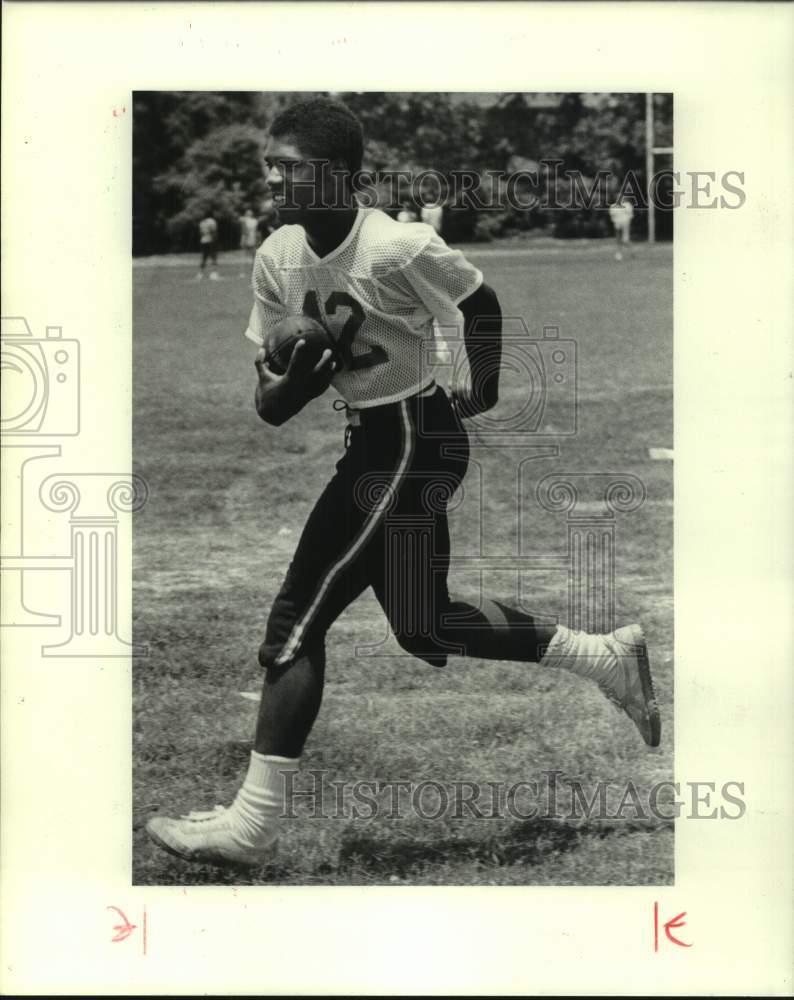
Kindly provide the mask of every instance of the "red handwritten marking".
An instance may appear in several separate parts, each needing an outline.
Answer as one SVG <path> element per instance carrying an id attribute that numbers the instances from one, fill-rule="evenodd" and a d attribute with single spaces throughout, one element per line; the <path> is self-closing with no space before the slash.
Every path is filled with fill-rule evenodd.
<path id="1" fill-rule="evenodd" d="M 662 924 L 667 938 L 670 942 L 678 946 L 687 948 L 692 947 L 692 943 L 686 943 L 678 939 L 671 931 L 686 926 L 686 923 L 682 918 L 687 915 L 686 911 L 683 911 Z M 658 902 L 654 901 L 654 951 L 658 953 L 659 937 L 659 925 Z"/>
<path id="2" fill-rule="evenodd" d="M 115 910 L 120 916 L 124 922 L 121 924 L 115 925 L 113 929 L 117 932 L 116 936 L 112 938 L 112 942 L 117 942 L 125 940 L 138 925 L 131 924 L 122 910 L 115 906 L 107 906 L 106 909 L 111 910 Z"/>
<path id="3" fill-rule="evenodd" d="M 126 113 L 126 107 L 122 107 L 121 109 L 114 108 L 112 112 L 114 117 L 119 117 L 125 113 Z"/>
<path id="4" fill-rule="evenodd" d="M 686 917 L 686 911 L 683 911 L 664 924 L 665 934 L 671 942 L 682 947 L 691 947 L 693 943 L 684 943 L 677 938 L 671 933 L 671 929 L 685 926 L 685 922 L 681 918 Z"/>

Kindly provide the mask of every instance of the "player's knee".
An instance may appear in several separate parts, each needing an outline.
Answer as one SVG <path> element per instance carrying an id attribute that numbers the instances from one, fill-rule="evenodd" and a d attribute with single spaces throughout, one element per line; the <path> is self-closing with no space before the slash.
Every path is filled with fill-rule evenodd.
<path id="1" fill-rule="evenodd" d="M 284 667 L 283 652 L 283 646 L 265 642 L 260 645 L 258 653 L 258 661 L 261 666 L 267 673 Z"/>
<path id="2" fill-rule="evenodd" d="M 258 661 L 261 667 L 270 675 L 280 675 L 299 659 L 307 658 L 314 663 L 324 662 L 325 658 L 324 637 L 315 637 L 288 653 L 284 644 L 280 643 L 269 642 L 266 638 L 259 648 L 258 655 Z"/>

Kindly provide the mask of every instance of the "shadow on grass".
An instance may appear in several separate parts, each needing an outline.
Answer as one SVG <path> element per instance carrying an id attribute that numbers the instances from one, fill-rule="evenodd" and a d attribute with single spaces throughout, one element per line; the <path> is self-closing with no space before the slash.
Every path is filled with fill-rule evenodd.
<path id="1" fill-rule="evenodd" d="M 586 843 L 640 833 L 652 836 L 675 828 L 672 821 L 607 820 L 601 821 L 569 821 L 537 817 L 485 838 L 447 838 L 428 841 L 406 838 L 388 843 L 381 837 L 349 836 L 343 840 L 336 863 L 321 861 L 310 870 L 299 870 L 287 862 L 277 861 L 259 869 L 219 868 L 207 865 L 191 866 L 150 851 L 149 845 L 137 854 L 132 884 L 179 885 L 304 885 L 380 883 L 400 879 L 417 879 L 419 885 L 426 869 L 433 866 L 477 865 L 489 870 L 518 866 L 539 867 L 556 857 L 575 851 Z"/>
<path id="2" fill-rule="evenodd" d="M 349 837 L 342 843 L 337 871 L 342 874 L 351 869 L 365 870 L 377 876 L 394 874 L 404 877 L 428 865 L 456 862 L 480 863 L 489 866 L 503 867 L 517 865 L 533 866 L 542 864 L 550 857 L 575 850 L 585 838 L 603 839 L 610 836 L 641 832 L 655 834 L 664 829 L 673 829 L 672 822 L 605 821 L 573 822 L 547 818 L 536 818 L 519 823 L 511 829 L 485 838 L 447 838 L 430 842 L 405 839 L 387 844 L 381 839 L 358 836 Z"/>

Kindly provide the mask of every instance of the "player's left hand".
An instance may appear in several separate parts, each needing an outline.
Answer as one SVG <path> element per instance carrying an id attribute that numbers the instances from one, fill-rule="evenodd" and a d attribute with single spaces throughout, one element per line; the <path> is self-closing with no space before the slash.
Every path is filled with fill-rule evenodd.
<path id="1" fill-rule="evenodd" d="M 313 365 L 305 348 L 305 340 L 299 340 L 293 351 L 284 377 L 288 382 L 297 383 L 309 398 L 315 398 L 326 391 L 337 370 L 337 363 L 332 351 L 328 349 L 324 350 L 319 360 Z"/>
<path id="2" fill-rule="evenodd" d="M 476 388 L 473 384 L 470 372 L 459 372 L 453 379 L 450 389 L 451 398 L 458 415 L 464 418 L 470 418 L 489 410 L 496 404 L 497 399 L 482 391 L 483 381 L 479 381 Z"/>

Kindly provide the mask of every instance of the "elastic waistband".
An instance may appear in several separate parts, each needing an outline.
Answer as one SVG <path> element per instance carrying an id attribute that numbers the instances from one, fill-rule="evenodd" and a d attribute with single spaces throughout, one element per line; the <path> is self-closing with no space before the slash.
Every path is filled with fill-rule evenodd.
<path id="1" fill-rule="evenodd" d="M 418 398 L 433 396 L 438 390 L 438 384 L 433 380 L 428 386 L 400 400 L 369 407 L 358 408 L 352 407 L 343 400 L 339 399 L 333 402 L 333 408 L 337 410 L 344 409 L 350 426 L 360 426 L 362 422 L 362 416 L 365 419 L 386 413 L 400 406 L 402 402 Z"/>

